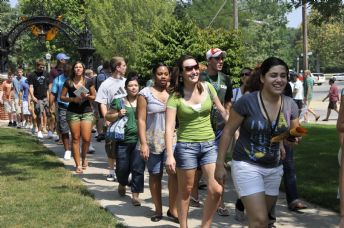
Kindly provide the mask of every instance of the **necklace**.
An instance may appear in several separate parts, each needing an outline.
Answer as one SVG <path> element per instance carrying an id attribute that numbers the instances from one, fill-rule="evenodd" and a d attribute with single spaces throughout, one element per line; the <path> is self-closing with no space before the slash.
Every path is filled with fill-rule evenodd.
<path id="1" fill-rule="evenodd" d="M 268 120 L 268 124 L 271 132 L 270 131 L 271 137 L 275 134 L 275 131 L 278 125 L 280 117 L 280 115 L 282 107 L 282 95 L 281 98 L 281 103 L 280 105 L 278 114 L 274 125 L 272 125 L 272 121 L 271 120 L 264 104 L 264 102 L 262 98 L 261 92 L 259 92 L 259 96 L 261 104 L 262 104 L 263 110 Z"/>

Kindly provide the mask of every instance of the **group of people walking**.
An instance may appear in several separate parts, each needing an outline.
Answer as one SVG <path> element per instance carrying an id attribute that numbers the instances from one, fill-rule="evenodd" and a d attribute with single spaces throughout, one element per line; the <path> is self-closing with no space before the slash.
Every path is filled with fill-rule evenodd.
<path id="1" fill-rule="evenodd" d="M 126 187 L 130 187 L 133 206 L 141 206 L 140 194 L 144 189 L 144 172 L 146 165 L 149 175 L 149 186 L 155 210 L 150 219 L 154 222 L 158 222 L 163 218 L 162 203 L 162 177 L 165 169 L 168 176 L 169 201 L 167 216 L 182 227 L 188 227 L 188 214 L 191 198 L 199 200 L 197 191 L 193 191 L 202 177 L 206 181 L 207 193 L 203 208 L 202 227 L 210 227 L 214 214 L 229 215 L 223 200 L 223 192 L 227 177 L 226 165 L 231 151 L 232 159 L 230 165 L 232 177 L 239 200 L 236 204 L 236 218 L 245 218 L 241 215 L 246 211 L 249 227 L 273 227 L 272 218 L 283 173 L 283 161 L 292 151 L 291 147 L 302 140 L 297 137 L 291 137 L 272 143 L 271 138 L 299 126 L 300 105 L 295 102 L 298 98 L 284 95 L 288 82 L 289 68 L 283 60 L 275 57 L 268 58 L 253 70 L 247 67 L 241 71 L 241 87 L 233 90 L 230 78 L 221 72 L 227 52 L 212 47 L 206 54 L 207 66 L 203 72 L 196 57 L 185 55 L 181 56 L 173 67 L 158 63 L 152 68 L 152 84 L 140 90 L 139 75 L 135 72 L 127 72 L 127 65 L 123 57 L 114 57 L 104 63 L 97 76 L 93 78 L 91 72 L 87 71 L 83 63 L 77 60 L 72 66 L 66 61 L 70 58 L 62 52 L 57 57 L 60 63 L 56 66 L 54 75 L 46 75 L 43 61 L 36 61 L 36 70 L 27 79 L 23 79 L 28 86 L 22 86 L 20 91 L 31 99 L 34 109 L 30 112 L 35 115 L 38 138 L 42 128 L 42 123 L 53 131 L 54 124 L 43 123 L 43 118 L 56 116 L 56 127 L 65 148 L 65 159 L 69 159 L 72 153 L 75 163 L 75 173 L 80 174 L 88 168 L 87 155 L 89 150 L 93 125 L 98 125 L 99 120 L 107 130 L 115 122 L 124 121 L 124 138 L 116 140 L 106 138 L 104 148 L 107 155 L 109 168 L 108 181 L 118 180 L 118 193 L 123 197 L 126 193 Z M 306 208 L 295 193 L 288 201 L 291 210 Z M 102 127 L 98 127 L 98 137 L 106 132 Z M 295 183 L 295 170 L 291 168 L 284 172 L 291 172 Z M 71 144 L 69 138 L 69 132 L 71 136 Z"/>

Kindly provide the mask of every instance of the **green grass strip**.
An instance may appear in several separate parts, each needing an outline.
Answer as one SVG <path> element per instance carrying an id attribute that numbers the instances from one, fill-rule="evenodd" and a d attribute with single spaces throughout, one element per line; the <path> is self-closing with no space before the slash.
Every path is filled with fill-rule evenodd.
<path id="1" fill-rule="evenodd" d="M 124 227 L 120 224 L 116 224 L 116 220 L 114 216 L 103 209 L 100 206 L 92 197 L 79 178 L 72 175 L 57 158 L 52 152 L 47 149 L 35 139 L 31 136 L 23 132 L 17 130 L 5 128 L 0 128 L 0 223 L 2 227 Z"/>
<path id="2" fill-rule="evenodd" d="M 339 168 L 337 155 L 339 148 L 338 134 L 337 134 L 335 125 L 304 125 L 308 130 L 308 136 L 304 137 L 300 145 L 295 147 L 294 156 L 296 167 L 297 182 L 299 197 L 305 198 L 308 201 L 329 209 L 339 212 L 339 201 L 337 198 L 337 191 L 339 184 L 338 175 Z"/>

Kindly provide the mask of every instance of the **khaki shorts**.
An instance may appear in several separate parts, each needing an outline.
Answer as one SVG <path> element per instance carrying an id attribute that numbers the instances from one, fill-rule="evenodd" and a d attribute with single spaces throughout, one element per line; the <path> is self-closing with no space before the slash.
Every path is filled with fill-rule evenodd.
<path id="1" fill-rule="evenodd" d="M 15 99 L 14 102 L 14 104 L 15 110 L 17 114 L 21 114 L 22 113 L 20 104 L 19 103 L 19 99 Z"/>
<path id="2" fill-rule="evenodd" d="M 13 113 L 15 112 L 15 108 L 14 101 L 6 100 L 4 102 L 4 108 L 6 113 Z"/>

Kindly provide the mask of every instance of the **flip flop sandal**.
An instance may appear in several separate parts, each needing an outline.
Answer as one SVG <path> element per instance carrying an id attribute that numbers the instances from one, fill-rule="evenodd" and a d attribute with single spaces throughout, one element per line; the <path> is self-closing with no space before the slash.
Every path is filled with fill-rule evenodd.
<path id="1" fill-rule="evenodd" d="M 82 170 L 86 170 L 88 166 L 88 162 L 89 161 L 85 160 L 82 165 Z"/>
<path id="2" fill-rule="evenodd" d="M 75 171 L 76 174 L 82 174 L 83 172 L 82 167 L 78 166 Z"/>

